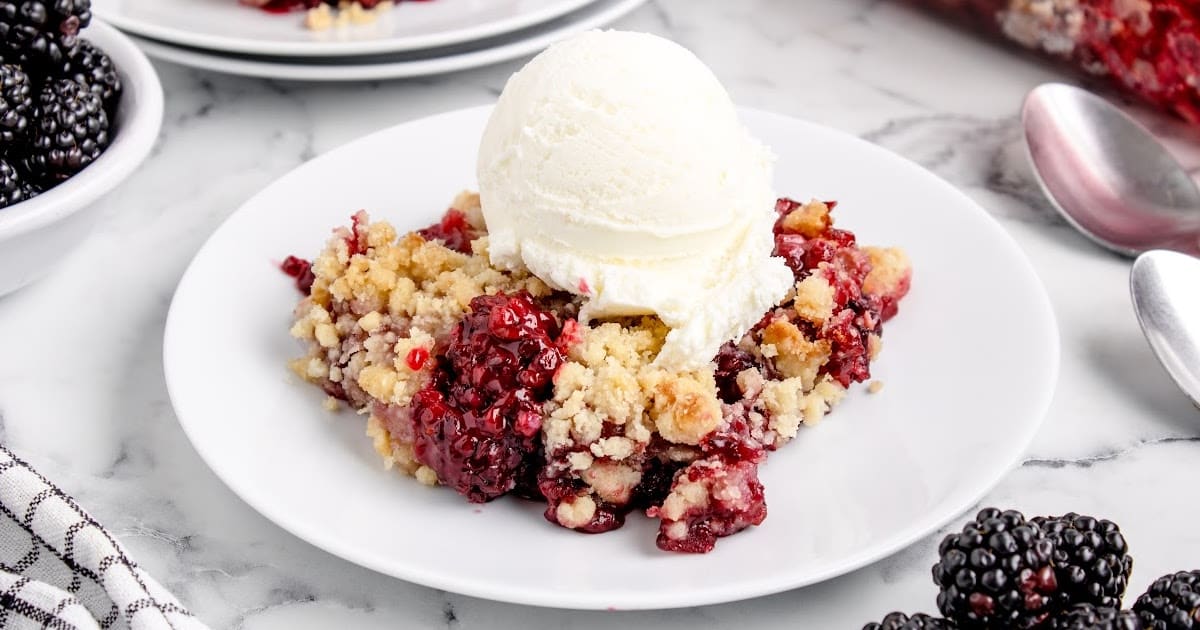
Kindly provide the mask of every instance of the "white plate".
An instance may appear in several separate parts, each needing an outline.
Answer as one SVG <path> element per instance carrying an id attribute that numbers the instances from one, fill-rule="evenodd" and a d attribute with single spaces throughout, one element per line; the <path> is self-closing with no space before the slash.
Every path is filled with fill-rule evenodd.
<path id="1" fill-rule="evenodd" d="M 473 506 L 447 488 L 429 488 L 382 468 L 364 432 L 363 417 L 322 411 L 322 392 L 291 377 L 284 363 L 302 351 L 287 333 L 297 293 L 274 263 L 289 254 L 316 255 L 332 226 L 346 224 L 352 211 L 365 207 L 404 231 L 433 223 L 457 191 L 472 186 L 477 142 L 489 110 L 484 106 L 426 118 L 373 134 L 313 160 L 275 182 L 234 213 L 203 246 L 181 280 L 168 317 L 164 347 L 166 382 L 180 422 L 200 455 L 239 496 L 281 527 L 334 554 L 375 570 L 435 588 L 496 600 L 555 607 L 637 609 L 703 605 L 757 596 L 818 582 L 868 564 L 907 546 L 968 509 L 1015 465 L 1040 425 L 1057 379 L 1059 339 L 1049 299 L 1027 259 L 1006 232 L 965 195 L 913 163 L 846 134 L 779 115 L 743 110 L 744 123 L 779 154 L 776 185 L 786 195 L 840 200 L 838 225 L 858 232 L 862 242 L 903 245 L 916 267 L 912 292 L 885 330 L 883 353 L 874 370 L 887 388 L 872 396 L 859 385 L 827 419 L 772 456 L 762 469 L 770 514 L 763 525 L 719 542 L 715 551 L 702 557 L 659 552 L 652 521 L 633 514 L 622 530 L 598 536 L 583 535 L 545 523 L 538 505 L 511 499 Z"/>
<path id="2" fill-rule="evenodd" d="M 99 17 L 130 33 L 176 44 L 229 53 L 326 57 L 400 52 L 470 42 L 514 31 L 551 20 L 587 5 L 596 0 L 437 0 L 430 2 L 403 2 L 373 23 L 323 31 L 309 31 L 303 25 L 303 13 L 271 14 L 239 4 L 238 0 L 93 0 L 93 11 Z"/>
<path id="3" fill-rule="evenodd" d="M 394 57 L 350 58 L 331 63 L 306 63 L 302 60 L 285 60 L 213 54 L 202 50 L 180 47 L 140 38 L 134 38 L 147 54 L 155 58 L 191 67 L 244 76 L 305 81 L 350 81 L 396 79 L 445 73 L 494 64 L 536 53 L 553 43 L 584 31 L 602 27 L 622 17 L 643 4 L 647 0 L 601 0 L 588 7 L 552 21 L 519 37 L 503 38 L 486 47 L 449 50 L 443 55 L 402 55 Z"/>

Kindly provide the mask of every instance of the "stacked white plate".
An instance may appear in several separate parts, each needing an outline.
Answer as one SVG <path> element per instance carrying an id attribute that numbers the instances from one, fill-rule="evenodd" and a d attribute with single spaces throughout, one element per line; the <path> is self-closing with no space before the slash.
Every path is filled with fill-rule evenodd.
<path id="1" fill-rule="evenodd" d="M 554 42 L 583 31 L 606 26 L 643 4 L 646 0 L 435 0 L 428 2 L 402 1 L 371 23 L 314 31 L 305 28 L 303 13 L 271 14 L 242 5 L 236 0 L 92 0 L 95 15 L 131 35 L 148 55 L 179 64 L 231 74 L 268 78 L 319 81 L 375 80 L 431 75 L 493 64 L 533 54 Z"/>

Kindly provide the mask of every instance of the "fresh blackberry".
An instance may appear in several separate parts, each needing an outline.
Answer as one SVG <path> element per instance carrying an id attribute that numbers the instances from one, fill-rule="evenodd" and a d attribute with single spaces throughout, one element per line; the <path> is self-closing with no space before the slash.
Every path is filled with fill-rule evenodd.
<path id="1" fill-rule="evenodd" d="M 77 44 L 78 32 L 91 22 L 91 0 L 0 0 L 0 46 L 6 50 L 5 56 L 27 64 L 25 69 L 30 70 L 30 66 L 45 68 L 62 67 Z"/>
<path id="2" fill-rule="evenodd" d="M 1142 630 L 1143 626 L 1135 613 L 1130 610 L 1121 610 L 1117 607 L 1109 606 L 1100 606 L 1090 603 L 1081 603 L 1071 607 L 1053 617 L 1045 627 L 1049 630 Z"/>
<path id="3" fill-rule="evenodd" d="M 8 207 L 26 199 L 27 188 L 26 184 L 17 169 L 10 162 L 0 159 L 0 208 Z"/>
<path id="4" fill-rule="evenodd" d="M 1055 551 L 1054 542 L 1045 537 L 1038 525 L 1027 521 L 1020 512 L 988 508 L 983 510 L 958 533 L 948 535 L 939 546 L 939 562 L 933 566 L 933 577 L 940 590 L 937 601 L 941 613 L 962 628 L 1030 628 L 1047 619 L 1054 609 L 1057 584 L 1051 560 Z"/>
<path id="5" fill-rule="evenodd" d="M 22 188 L 23 200 L 29 200 L 39 195 L 43 190 L 37 183 L 28 181 L 22 182 Z"/>
<path id="6" fill-rule="evenodd" d="M 30 146 L 27 161 L 28 170 L 36 178 L 46 182 L 61 181 L 78 172 L 95 160 L 109 144 L 109 122 L 100 97 L 84 85 L 68 78 L 50 82 L 41 90 L 35 112 L 35 118 L 30 134 Z"/>
<path id="7" fill-rule="evenodd" d="M 0 65 L 0 155 L 7 154 L 16 144 L 24 142 L 29 126 L 29 117 L 34 108 L 34 90 L 29 77 L 18 65 Z"/>
<path id="8" fill-rule="evenodd" d="M 1146 630 L 1186 630 L 1200 627 L 1200 571 L 1194 570 L 1165 575 L 1154 581 L 1147 591 L 1138 598 L 1133 607 Z"/>
<path id="9" fill-rule="evenodd" d="M 1062 606 L 1080 603 L 1092 603 L 1100 606 L 1119 607 L 1132 569 L 1133 559 L 1128 554 L 1128 547 L 1118 526 L 1113 522 L 1069 512 L 1061 517 L 1037 517 L 1032 519 L 1055 544 L 1054 564 Z"/>
<path id="10" fill-rule="evenodd" d="M 107 114 L 111 117 L 115 111 L 122 89 L 122 85 L 115 66 L 108 55 L 88 41 L 81 39 L 77 48 L 68 63 L 68 77 L 87 85 L 102 98 Z"/>
<path id="11" fill-rule="evenodd" d="M 869 623 L 864 626 L 862 630 L 952 630 L 955 626 L 946 619 L 937 618 L 921 613 L 910 615 L 898 612 L 893 612 L 885 616 L 882 621 Z"/>

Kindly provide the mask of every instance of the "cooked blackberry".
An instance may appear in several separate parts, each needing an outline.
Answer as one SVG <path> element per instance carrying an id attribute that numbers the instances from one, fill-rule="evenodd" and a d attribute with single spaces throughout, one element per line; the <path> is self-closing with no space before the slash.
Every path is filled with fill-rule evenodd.
<path id="1" fill-rule="evenodd" d="M 1147 592 L 1138 597 L 1133 607 L 1146 630 L 1186 630 L 1200 627 L 1200 571 L 1194 570 L 1162 576 L 1152 583 Z"/>
<path id="2" fill-rule="evenodd" d="M 1059 588 L 1059 597 L 1063 606 L 1079 603 L 1093 603 L 1099 606 L 1119 606 L 1125 591 L 1134 560 L 1128 554 L 1128 547 L 1118 526 L 1113 522 L 1073 513 L 1069 513 L 1059 517 L 1037 517 L 1032 519 L 1055 544 L 1054 565 Z"/>
<path id="3" fill-rule="evenodd" d="M 937 618 L 921 613 L 910 615 L 898 612 L 893 612 L 885 616 L 882 621 L 869 623 L 864 626 L 862 630 L 952 630 L 955 626 L 946 619 Z"/>
<path id="4" fill-rule="evenodd" d="M 1054 610 L 1057 583 L 1051 560 L 1055 551 L 1054 542 L 1046 537 L 1038 525 L 1027 521 L 1020 512 L 988 508 L 983 510 L 958 533 L 948 535 L 939 546 L 940 561 L 932 567 L 933 578 L 940 590 L 937 601 L 941 613 L 962 628 L 1030 628 L 1046 620 Z"/>
<path id="5" fill-rule="evenodd" d="M 0 208 L 8 207 L 26 199 L 26 186 L 18 170 L 10 162 L 0 159 Z"/>
<path id="6" fill-rule="evenodd" d="M 34 177 L 46 182 L 61 181 L 80 171 L 97 158 L 108 145 L 109 122 L 100 97 L 84 85 L 68 78 L 48 83 L 40 92 L 30 133 L 28 169 Z"/>
<path id="7" fill-rule="evenodd" d="M 686 467 L 686 463 L 673 461 L 665 456 L 660 456 L 649 459 L 643 472 L 641 480 L 634 491 L 629 504 L 632 509 L 639 510 L 644 510 L 654 506 L 660 506 L 669 494 L 677 473 Z"/>
<path id="8" fill-rule="evenodd" d="M 88 86 L 101 97 L 110 119 L 114 113 L 122 88 L 121 82 L 115 66 L 107 55 L 87 40 L 81 39 L 77 48 L 68 63 L 68 76 Z"/>
<path id="9" fill-rule="evenodd" d="M 1071 607 L 1053 617 L 1047 625 L 1048 630 L 1142 630 L 1142 625 L 1138 618 L 1136 613 L 1130 610 L 1121 610 L 1117 607 L 1109 606 L 1100 606 L 1090 603 L 1081 603 Z"/>
<path id="10" fill-rule="evenodd" d="M 5 56 L 27 63 L 26 70 L 31 70 L 30 66 L 41 68 L 51 68 L 64 64 L 77 44 L 78 32 L 91 22 L 91 0 L 0 0 L 0 45 L 7 51 Z"/>
<path id="11" fill-rule="evenodd" d="M 27 74 L 17 65 L 0 65 L 0 155 L 8 153 L 16 144 L 24 142 L 29 126 L 29 117 L 34 108 L 34 94 L 32 84 Z"/>

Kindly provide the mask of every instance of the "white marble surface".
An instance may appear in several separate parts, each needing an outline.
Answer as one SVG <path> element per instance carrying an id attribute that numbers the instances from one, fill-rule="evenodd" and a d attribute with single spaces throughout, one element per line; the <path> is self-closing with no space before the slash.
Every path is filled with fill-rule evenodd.
<path id="1" fill-rule="evenodd" d="M 50 278 L 0 302 L 0 439 L 56 480 L 117 533 L 146 567 L 214 627 L 262 630 L 290 628 L 854 628 L 893 609 L 930 611 L 935 593 L 928 574 L 939 535 L 854 574 L 810 588 L 745 602 L 684 610 L 637 613 L 569 612 L 492 603 L 410 585 L 351 565 L 286 534 L 243 504 L 200 462 L 175 421 L 165 392 L 160 359 L 163 324 L 171 293 L 187 261 L 215 226 L 251 194 L 304 160 L 370 131 L 424 115 L 492 100 L 517 62 L 496 67 L 422 80 L 356 85 L 301 85 L 226 77 L 158 64 L 169 97 L 161 143 L 147 165 L 105 203 L 103 225 Z M 1039 513 L 1075 510 L 1103 514 L 1123 524 L 1136 557 L 1132 593 L 1169 569 L 1200 568 L 1200 508 L 1190 495 L 1200 469 L 1200 413 L 1176 390 L 1149 353 L 1134 320 L 1126 290 L 1128 263 L 1095 249 L 1054 217 L 1032 184 L 1024 163 L 1015 115 L 1023 93 L 1038 82 L 1070 76 L 887 2 L 872 0 L 653 0 L 618 26 L 661 33 L 692 48 L 715 69 L 739 103 L 820 121 L 862 135 L 923 164 L 968 192 L 1008 228 L 1034 261 L 1054 301 L 1062 330 L 1063 360 L 1060 387 L 1044 428 L 1026 459 L 984 502 Z M 237 384 L 214 379 L 213 387 L 238 397 Z"/>

